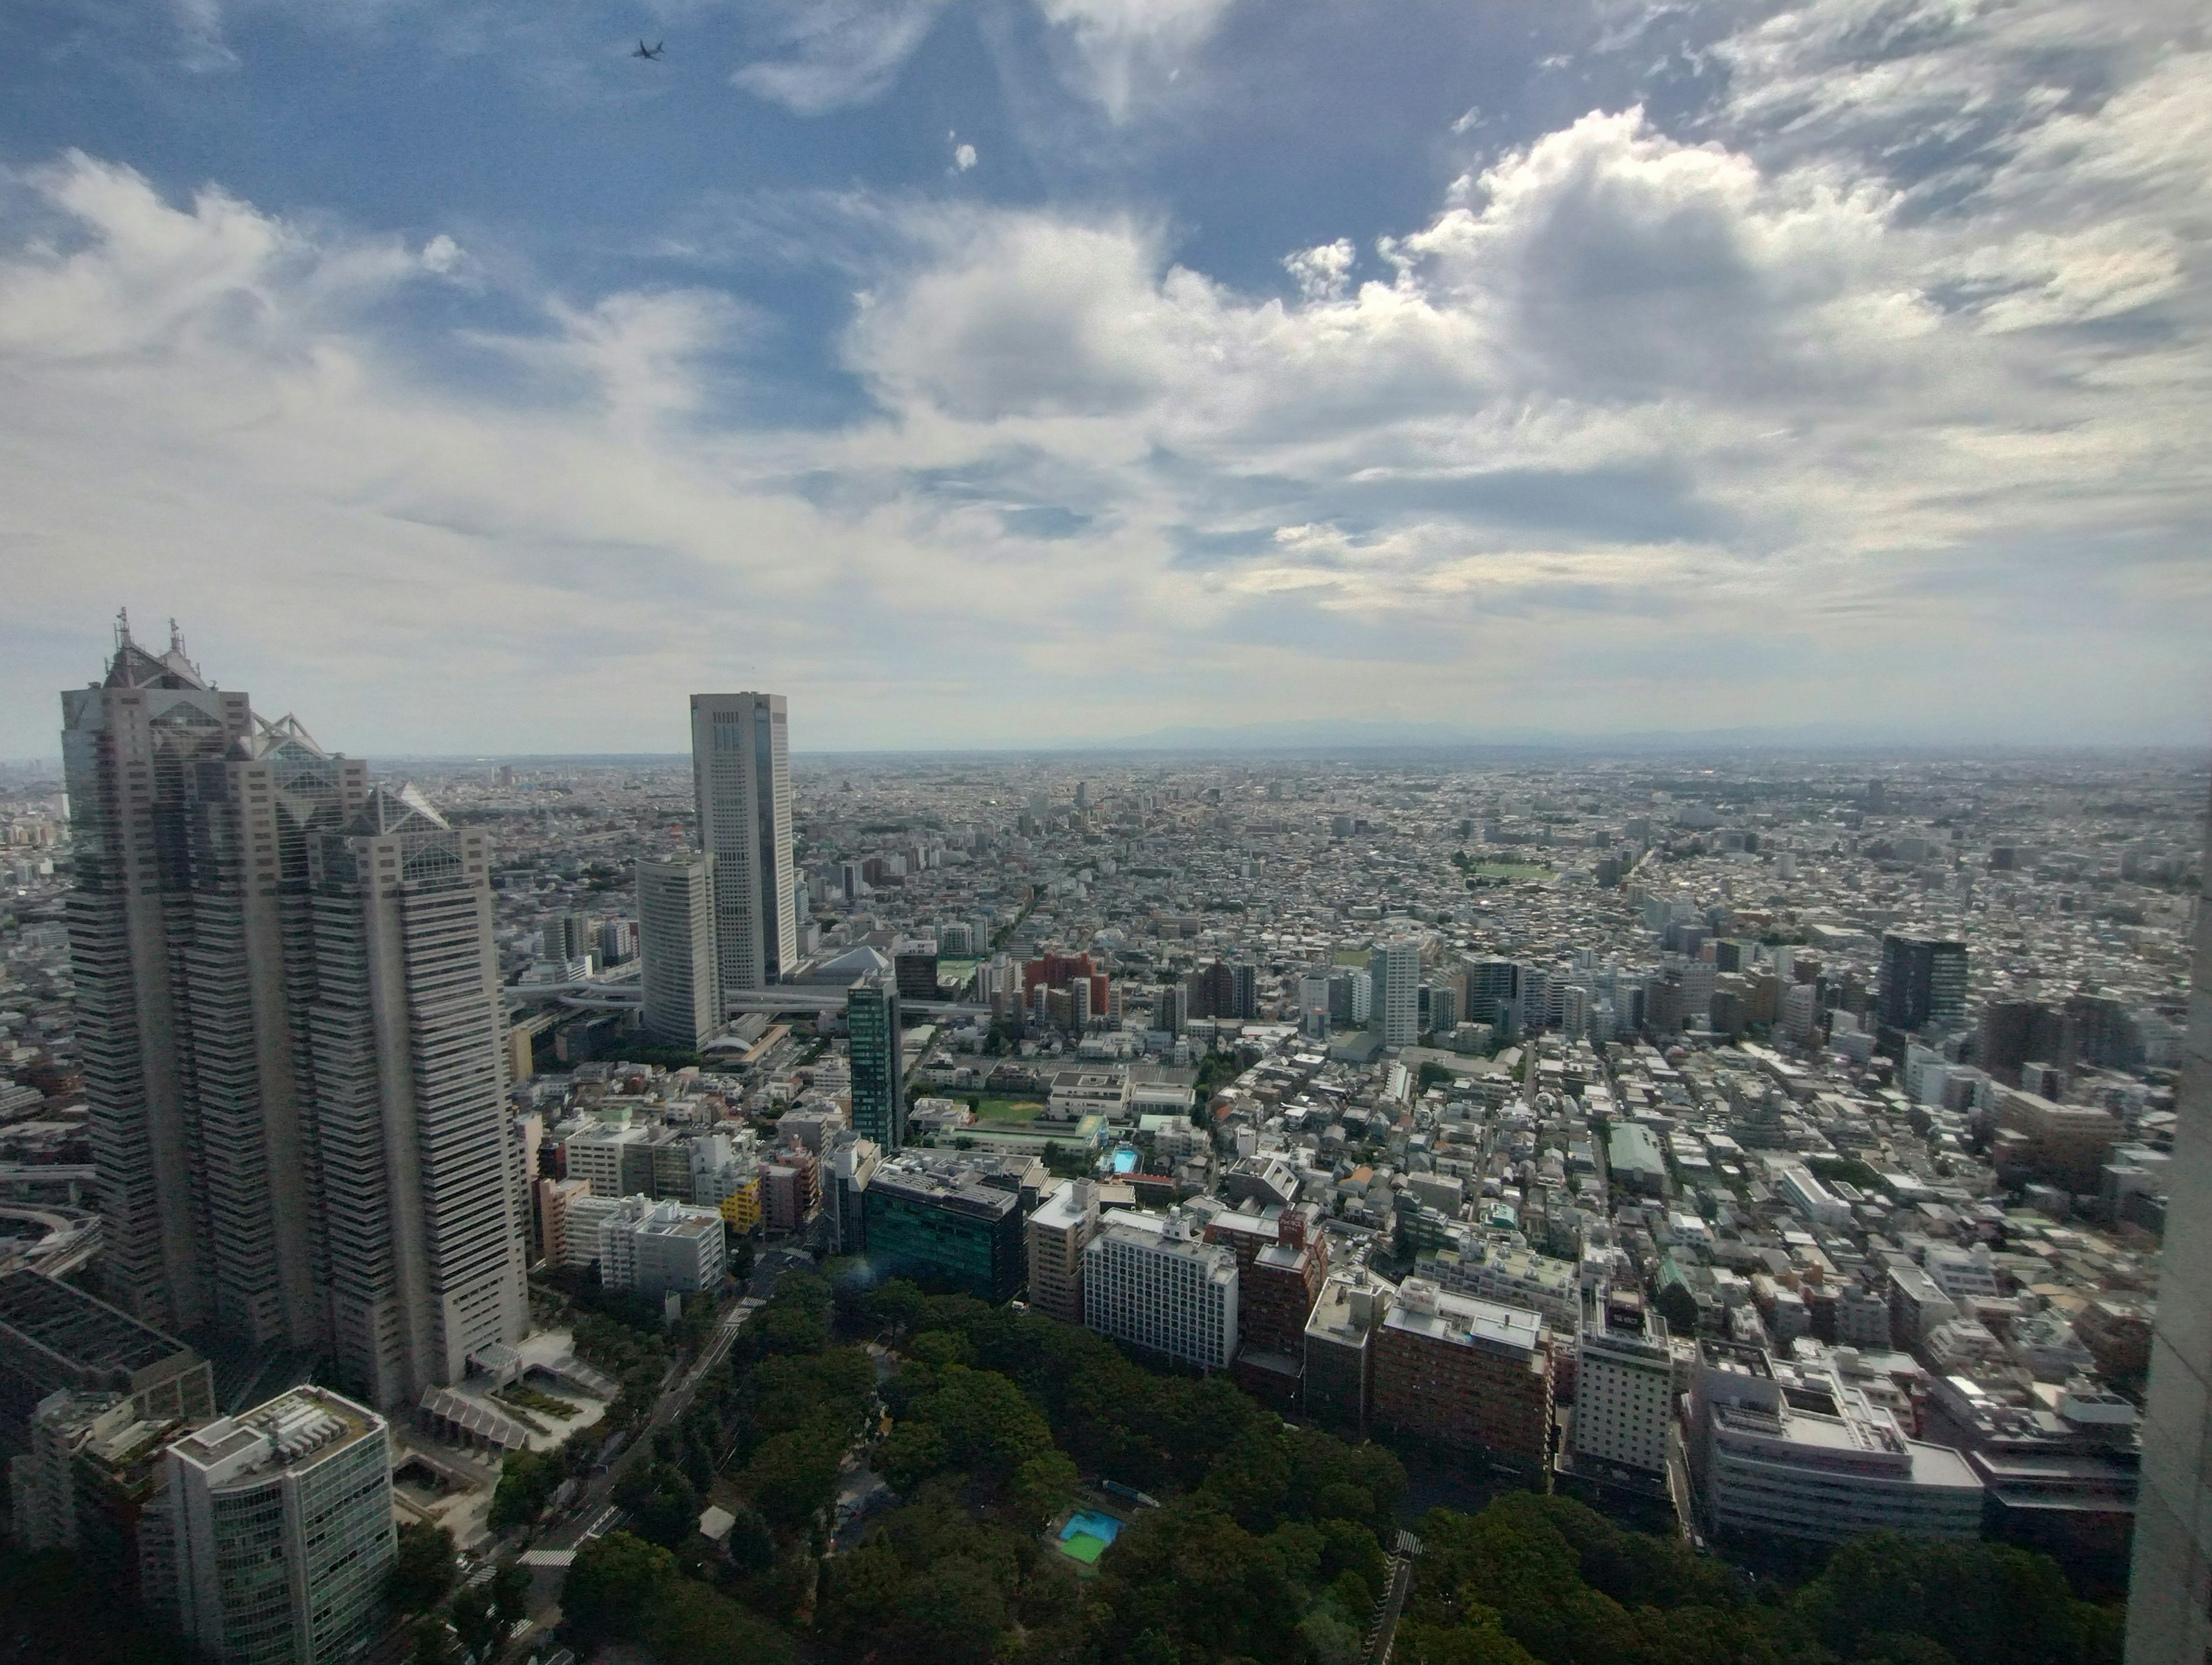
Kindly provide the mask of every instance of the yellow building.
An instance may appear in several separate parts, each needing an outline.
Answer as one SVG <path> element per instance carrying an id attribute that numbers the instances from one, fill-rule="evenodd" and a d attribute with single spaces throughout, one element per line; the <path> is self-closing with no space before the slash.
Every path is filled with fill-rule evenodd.
<path id="1" fill-rule="evenodd" d="M 757 1171 L 746 1178 L 739 1187 L 723 1199 L 719 1206 L 721 1218 L 732 1229 L 741 1233 L 755 1231 L 762 1225 L 761 1176 Z"/>

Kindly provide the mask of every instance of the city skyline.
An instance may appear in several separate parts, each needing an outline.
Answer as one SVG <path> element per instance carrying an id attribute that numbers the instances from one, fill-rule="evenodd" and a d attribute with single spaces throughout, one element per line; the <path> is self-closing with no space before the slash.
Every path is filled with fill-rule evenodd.
<path id="1" fill-rule="evenodd" d="M 306 709 L 354 713 L 353 754 L 677 749 L 669 690 L 773 686 L 807 713 L 806 749 L 1018 745 L 1328 718 L 1575 735 L 1834 724 L 1870 737 L 1943 742 L 2197 742 L 2208 704 L 2206 485 L 2188 437 L 2207 426 L 2201 34 L 2180 2 L 1904 7 L 1898 27 L 1860 27 L 1861 0 L 1777 7 L 1316 8 L 1295 21 L 1225 3 L 690 8 L 652 27 L 665 59 L 637 62 L 629 23 L 565 1 L 517 19 L 495 8 L 146 7 L 139 28 L 74 1 L 0 21 L 1 492 L 13 508 L 0 632 L 0 756 L 44 755 L 46 692 L 78 675 L 82 626 L 118 605 L 190 616 L 199 651 Z"/>

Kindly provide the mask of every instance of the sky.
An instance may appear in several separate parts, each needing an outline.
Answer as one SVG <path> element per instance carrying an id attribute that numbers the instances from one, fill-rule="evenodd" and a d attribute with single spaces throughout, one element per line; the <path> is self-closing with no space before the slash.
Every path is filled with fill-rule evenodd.
<path id="1" fill-rule="evenodd" d="M 1933 743 L 2202 744 L 2212 727 L 2212 15 L 2199 0 L 1484 0 L 1484 4 L 1198 0 L 18 0 L 0 9 L 0 757 L 55 753 L 59 690 L 98 675 L 118 607 L 158 643 L 173 617 L 208 675 L 352 754 L 664 752 L 684 746 L 689 692 L 763 687 L 788 696 L 797 750 L 1075 745 L 1165 728 L 1341 721 L 1569 735 L 1815 726 Z"/>

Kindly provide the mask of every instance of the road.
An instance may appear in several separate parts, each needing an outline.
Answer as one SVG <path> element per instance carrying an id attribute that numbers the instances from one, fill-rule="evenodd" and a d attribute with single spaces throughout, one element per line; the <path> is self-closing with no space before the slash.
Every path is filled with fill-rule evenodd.
<path id="1" fill-rule="evenodd" d="M 647 1459 L 655 1434 L 678 1421 L 690 1407 L 702 1382 L 728 1354 L 745 1322 L 763 1304 L 759 1296 L 748 1293 L 722 1315 L 710 1343 L 678 1381 L 664 1389 L 649 1417 L 638 1426 L 603 1473 L 591 1476 L 574 1504 L 520 1558 L 532 1569 L 529 1636 L 538 1637 L 551 1625 L 568 1561 L 585 1540 L 605 1534 L 621 1523 L 623 1511 L 611 1502 L 611 1493 L 636 1461 Z"/>
<path id="2" fill-rule="evenodd" d="M 1389 1585 L 1378 1606 L 1367 1638 L 1366 1658 L 1369 1665 L 1389 1665 L 1395 1645 L 1395 1634 L 1412 1586 L 1413 1563 L 1412 1557 L 1403 1554 L 1391 1558 Z"/>

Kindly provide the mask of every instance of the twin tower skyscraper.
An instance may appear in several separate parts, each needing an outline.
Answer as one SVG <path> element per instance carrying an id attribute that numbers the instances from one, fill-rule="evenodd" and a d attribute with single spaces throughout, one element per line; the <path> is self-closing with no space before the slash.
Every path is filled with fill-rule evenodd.
<path id="1" fill-rule="evenodd" d="M 450 824 L 414 787 L 371 784 L 363 762 L 325 753 L 291 716 L 271 721 L 203 677 L 174 631 L 162 653 L 136 642 L 125 622 L 103 679 L 62 694 L 64 766 L 76 865 L 67 908 L 80 1052 L 103 1221 L 106 1293 L 157 1327 L 331 1356 L 346 1388 L 381 1408 L 405 1407 L 527 1332 L 527 1206 L 506 1103 L 506 1039 L 486 836 Z M 781 696 L 701 695 L 692 701 L 701 837 L 703 973 L 720 1024 L 720 990 L 773 984 L 796 957 L 786 706 Z M 642 937 L 665 948 L 647 908 Z"/>
<path id="2" fill-rule="evenodd" d="M 111 1298 L 156 1326 L 331 1355 L 349 1389 L 382 1407 L 411 1406 L 428 1387 L 459 1379 L 472 1356 L 521 1339 L 528 1322 L 520 1154 L 508 1133 L 502 1008 L 485 836 L 452 826 L 413 787 L 371 784 L 363 763 L 325 753 L 291 717 L 271 722 L 204 678 L 174 634 L 161 653 L 137 644 L 123 624 L 104 679 L 63 695 L 64 764 L 76 864 L 67 907 L 79 1042 L 104 1226 L 105 1290 Z"/>

